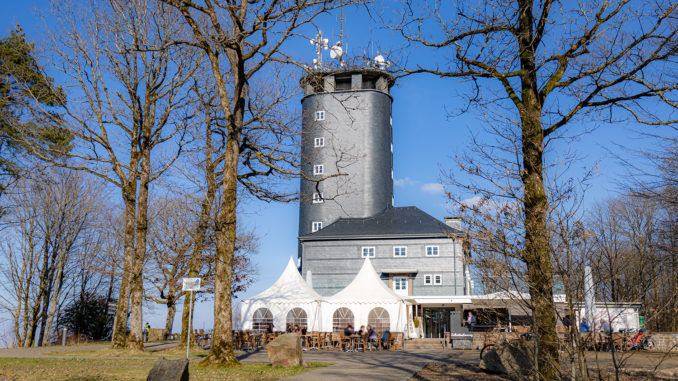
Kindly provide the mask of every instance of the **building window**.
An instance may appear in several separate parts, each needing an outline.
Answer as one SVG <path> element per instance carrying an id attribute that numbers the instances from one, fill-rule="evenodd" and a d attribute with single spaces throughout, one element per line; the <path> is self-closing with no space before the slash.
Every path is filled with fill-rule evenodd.
<path id="1" fill-rule="evenodd" d="M 393 253 L 394 257 L 403 257 L 407 256 L 407 247 L 403 246 L 401 247 L 394 247 L 393 249 Z"/>
<path id="2" fill-rule="evenodd" d="M 324 147 L 324 137 L 317 137 L 315 138 L 314 139 L 314 147 Z"/>
<path id="3" fill-rule="evenodd" d="M 437 246 L 426 246 L 426 256 L 438 256 L 439 254 L 439 247 Z"/>
<path id="4" fill-rule="evenodd" d="M 319 111 L 316 111 L 315 114 L 314 120 L 317 121 L 321 121 L 325 120 L 325 111 L 321 111 L 323 110 Z"/>
<path id="5" fill-rule="evenodd" d="M 318 192 L 314 193 L 313 192 L 312 201 L 315 204 L 324 202 L 324 200 L 322 192 L 320 193 L 316 193 Z"/>
<path id="6" fill-rule="evenodd" d="M 313 174 L 316 175 L 322 175 L 324 172 L 324 165 L 322 164 L 315 164 L 313 168 Z"/>
<path id="7" fill-rule="evenodd" d="M 424 284 L 427 285 L 431 285 L 432 283 L 432 275 L 425 275 L 424 278 Z"/>
<path id="8" fill-rule="evenodd" d="M 393 280 L 393 288 L 396 294 L 403 295 L 408 295 L 408 278 L 406 277 L 394 277 Z"/>
<path id="9" fill-rule="evenodd" d="M 441 285 L 442 283 L 442 275 L 438 274 L 434 274 L 436 275 L 433 275 L 434 281 L 434 285 Z"/>
<path id="10" fill-rule="evenodd" d="M 374 257 L 375 255 L 375 247 L 362 247 L 361 252 L 362 252 L 362 256 L 363 258 L 370 257 Z"/>
<path id="11" fill-rule="evenodd" d="M 322 229 L 322 222 L 318 221 L 314 221 L 313 223 L 312 221 L 312 232 L 316 232 Z"/>

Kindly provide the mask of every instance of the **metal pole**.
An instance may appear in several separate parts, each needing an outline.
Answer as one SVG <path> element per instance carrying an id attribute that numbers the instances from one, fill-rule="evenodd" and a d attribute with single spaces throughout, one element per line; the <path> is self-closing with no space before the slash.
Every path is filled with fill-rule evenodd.
<path id="1" fill-rule="evenodd" d="M 62 342 L 62 346 L 66 346 L 66 342 L 67 328 L 65 328 L 63 329 Z"/>
<path id="2" fill-rule="evenodd" d="M 189 317 L 188 326 L 187 345 L 186 358 L 189 359 L 189 352 L 191 336 L 191 332 L 192 328 L 191 324 L 192 312 L 192 291 L 189 291 Z"/>

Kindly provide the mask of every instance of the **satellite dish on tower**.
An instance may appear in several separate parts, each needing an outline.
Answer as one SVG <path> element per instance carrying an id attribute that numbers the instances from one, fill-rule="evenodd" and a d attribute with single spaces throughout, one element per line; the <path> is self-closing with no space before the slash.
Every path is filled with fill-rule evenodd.
<path id="1" fill-rule="evenodd" d="M 386 69 L 389 65 L 390 67 L 390 63 L 386 61 L 384 57 L 380 54 L 379 54 L 373 60 L 376 66 L 380 69 Z"/>
<path id="2" fill-rule="evenodd" d="M 330 48 L 330 57 L 333 59 L 341 59 L 341 58 L 343 54 L 343 50 L 341 46 L 341 42 L 337 42 L 335 45 Z"/>

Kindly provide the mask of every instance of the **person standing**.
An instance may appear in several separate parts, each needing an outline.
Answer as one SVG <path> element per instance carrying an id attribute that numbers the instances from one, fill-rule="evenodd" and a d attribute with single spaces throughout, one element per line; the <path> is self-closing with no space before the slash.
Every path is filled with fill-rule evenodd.
<path id="1" fill-rule="evenodd" d="M 144 326 L 143 334 L 143 338 L 144 342 L 148 342 L 149 338 L 150 331 L 151 327 L 148 321 L 146 323 Z"/>
<path id="2" fill-rule="evenodd" d="M 467 317 L 467 327 L 472 331 L 474 326 L 476 325 L 476 318 L 474 314 L 470 311 L 469 310 Z"/>

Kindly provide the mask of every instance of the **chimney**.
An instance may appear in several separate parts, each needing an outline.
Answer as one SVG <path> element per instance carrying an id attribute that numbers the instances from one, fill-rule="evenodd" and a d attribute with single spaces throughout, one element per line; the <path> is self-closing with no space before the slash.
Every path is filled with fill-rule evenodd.
<path id="1" fill-rule="evenodd" d="M 461 217 L 455 216 L 453 217 L 444 217 L 445 223 L 448 226 L 459 231 L 462 231 L 462 222 Z"/>

